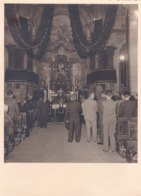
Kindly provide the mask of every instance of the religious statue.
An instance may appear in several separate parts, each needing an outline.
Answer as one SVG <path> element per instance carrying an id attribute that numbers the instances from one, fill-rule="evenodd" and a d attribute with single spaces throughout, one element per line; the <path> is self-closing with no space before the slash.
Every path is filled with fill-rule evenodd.
<path id="1" fill-rule="evenodd" d="M 58 51 L 59 55 L 64 55 L 65 52 L 64 49 L 63 45 L 60 46 Z"/>

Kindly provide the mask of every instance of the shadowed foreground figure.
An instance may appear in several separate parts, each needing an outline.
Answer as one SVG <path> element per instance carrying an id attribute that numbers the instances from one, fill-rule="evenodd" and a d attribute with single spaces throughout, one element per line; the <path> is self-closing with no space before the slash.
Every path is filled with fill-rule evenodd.
<path id="1" fill-rule="evenodd" d="M 81 108 L 81 104 L 77 101 L 76 100 L 76 95 L 74 94 L 72 94 L 70 98 L 71 102 L 67 104 L 66 109 L 65 118 L 67 123 L 68 120 L 69 124 L 68 137 L 68 142 L 72 142 L 74 138 L 75 135 L 75 141 L 78 142 L 80 141 L 81 135 L 80 117 L 80 114 L 82 110 Z"/>
<path id="2" fill-rule="evenodd" d="M 104 92 L 101 94 L 101 98 L 97 100 L 97 104 L 98 118 L 99 127 L 98 134 L 98 142 L 97 140 L 98 144 L 103 144 L 103 138 L 104 140 L 103 136 L 104 138 L 103 133 L 103 108 L 102 104 L 106 99 Z"/>
<path id="3" fill-rule="evenodd" d="M 49 105 L 46 101 L 42 100 L 38 106 L 37 111 L 37 116 L 38 126 L 41 128 L 47 128 L 48 115 L 49 109 Z"/>
<path id="4" fill-rule="evenodd" d="M 14 121 L 14 119 L 15 117 L 19 115 L 19 111 L 18 104 L 16 100 L 16 99 L 13 98 L 13 94 L 14 95 L 12 90 L 10 90 L 7 92 L 7 96 L 4 101 L 6 105 L 7 105 L 9 109 L 8 108 L 8 113 L 11 117 Z"/>
<path id="5" fill-rule="evenodd" d="M 121 104 L 120 102 L 118 113 L 118 117 L 126 117 L 128 120 L 128 118 L 137 117 L 137 110 L 136 103 L 133 97 L 133 95 L 132 97 L 128 91 L 125 91 L 122 96 L 124 100 L 123 100 Z M 123 130 L 128 130 L 128 121 L 124 122 L 123 126 Z"/>
<path id="6" fill-rule="evenodd" d="M 137 110 L 136 103 L 133 99 L 132 101 L 133 97 L 131 97 L 129 92 L 125 91 L 127 92 L 124 92 L 123 97 L 124 97 L 124 101 L 122 103 L 121 102 L 119 106 L 118 117 L 129 117 L 127 118 L 137 117 Z"/>
<path id="7" fill-rule="evenodd" d="M 8 113 L 8 105 L 5 105 L 4 103 L 4 118 L 5 116 L 4 121 L 5 123 L 8 122 L 8 127 L 7 131 L 5 125 L 4 127 L 6 132 L 3 134 L 6 134 L 6 136 L 9 136 L 9 140 L 10 142 L 14 141 L 14 122 L 12 118 Z"/>

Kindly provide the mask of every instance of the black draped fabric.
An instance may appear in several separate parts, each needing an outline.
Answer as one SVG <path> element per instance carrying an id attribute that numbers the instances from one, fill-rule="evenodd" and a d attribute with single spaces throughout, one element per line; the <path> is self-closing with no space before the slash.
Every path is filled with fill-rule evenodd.
<path id="1" fill-rule="evenodd" d="M 31 35 L 28 31 L 28 20 L 21 17 L 20 16 L 19 20 L 17 19 L 14 7 L 14 4 L 6 4 L 5 7 L 5 11 L 8 24 L 12 35 L 15 40 L 19 45 L 22 48 L 26 51 L 28 56 L 31 58 L 35 58 L 39 59 L 43 57 L 49 44 L 49 41 L 52 23 L 54 7 L 55 6 L 50 4 L 48 5 L 43 5 L 43 10 L 41 19 L 40 23 L 36 36 L 34 40 L 31 39 Z M 117 9 L 117 5 L 107 5 L 106 15 L 105 18 L 104 22 L 101 20 L 95 21 L 95 29 L 92 35 L 92 37 L 91 42 L 87 40 L 82 27 L 79 13 L 79 9 L 78 5 L 69 5 L 69 9 L 70 21 L 72 30 L 72 34 L 75 46 L 79 56 L 82 58 L 86 58 L 86 57 L 94 55 L 96 51 L 100 50 L 105 46 L 108 41 L 113 28 L 115 22 Z"/>
<path id="2" fill-rule="evenodd" d="M 30 34 L 28 30 L 28 19 L 23 17 L 19 17 L 20 29 L 20 33 L 24 40 L 28 43 L 30 42 L 30 39 L 32 39 Z M 28 56 L 28 57 L 33 58 L 34 58 L 34 54 L 32 49 L 29 49 L 25 50 Z"/>
<path id="3" fill-rule="evenodd" d="M 71 24 L 72 30 L 72 35 L 74 40 L 75 46 L 80 57 L 85 58 L 94 54 L 95 54 L 95 52 L 101 49 L 105 46 L 109 39 L 112 32 L 113 27 L 115 23 L 117 10 L 117 5 L 107 5 L 106 15 L 105 17 L 104 24 L 101 19 L 101 21 L 96 22 L 95 27 L 95 31 L 94 31 L 92 36 L 92 40 L 90 41 L 87 40 L 82 27 L 80 18 L 79 9 L 78 5 L 69 5 L 70 24 Z"/>
<path id="4" fill-rule="evenodd" d="M 93 41 L 91 42 L 96 42 L 97 38 L 98 40 L 99 34 L 100 34 L 102 29 L 103 19 L 99 19 L 99 20 L 94 21 L 94 29 L 91 40 Z"/>
<path id="5" fill-rule="evenodd" d="M 98 39 L 100 34 L 102 30 L 103 19 L 98 19 L 100 20 L 96 20 L 94 23 L 94 29 L 91 39 L 92 43 L 95 43 L 97 39 Z M 90 48 L 89 52 L 89 56 L 92 56 L 90 57 L 95 56 L 96 50 L 95 52 L 92 48 L 92 51 Z"/>
<path id="6" fill-rule="evenodd" d="M 20 27 L 22 27 L 18 30 L 20 30 L 21 37 L 23 37 L 26 42 L 29 43 L 31 38 L 31 37 L 28 30 L 28 19 L 20 16 L 19 19 Z"/>
<path id="7" fill-rule="evenodd" d="M 37 34 L 34 40 L 32 42 L 30 33 L 28 31 L 28 23 L 27 19 L 20 17 L 19 20 L 17 19 L 16 14 L 14 8 L 14 4 L 6 4 L 5 7 L 5 12 L 8 24 L 12 35 L 15 40 L 19 45 L 22 48 L 26 50 L 27 54 L 30 58 L 38 58 L 38 59 L 42 58 L 42 57 L 46 51 L 49 41 L 51 28 L 53 15 L 54 7 L 54 5 L 44 5 L 43 7 L 43 11 L 39 27 L 38 28 Z M 35 55 L 32 49 L 37 49 L 37 51 Z"/>
<path id="8" fill-rule="evenodd" d="M 82 47 L 79 33 L 83 33 L 81 35 L 81 39 L 85 38 L 85 36 L 80 25 L 81 25 L 79 16 L 78 9 L 77 5 L 69 5 L 69 10 L 70 22 L 72 33 L 73 39 L 75 46 L 76 49 L 78 54 L 81 58 L 85 58 L 89 55 L 88 54 L 85 48 L 86 47 Z M 80 26 L 78 27 L 77 25 L 78 25 Z"/>
<path id="9" fill-rule="evenodd" d="M 22 82 L 34 85 L 38 85 L 39 83 L 38 79 L 38 75 L 35 73 L 30 71 L 18 69 L 7 69 L 5 73 L 5 81 L 8 82 Z"/>
<path id="10" fill-rule="evenodd" d="M 24 47 L 24 45 L 21 39 L 21 38 L 18 26 L 18 21 L 16 17 L 16 15 L 14 11 L 14 5 L 10 4 L 6 4 L 5 7 L 5 12 L 7 20 L 8 26 L 9 24 L 10 31 L 15 41 L 22 47 Z"/>
<path id="11" fill-rule="evenodd" d="M 103 83 L 107 82 L 116 83 L 117 81 L 116 74 L 116 70 L 114 69 L 104 69 L 100 70 L 97 70 L 87 75 L 87 83 L 88 85 L 93 84 L 99 82 Z"/>

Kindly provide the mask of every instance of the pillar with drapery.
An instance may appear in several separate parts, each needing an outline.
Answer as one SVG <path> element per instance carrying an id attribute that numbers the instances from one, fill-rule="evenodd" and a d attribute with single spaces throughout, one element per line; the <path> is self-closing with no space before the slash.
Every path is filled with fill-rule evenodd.
<path id="1" fill-rule="evenodd" d="M 50 37 L 54 10 L 54 5 L 50 4 L 46 4 L 42 5 L 42 13 L 41 20 L 39 24 L 37 32 L 34 39 L 32 41 L 28 26 L 28 19 L 22 16 L 17 17 L 15 9 L 16 4 L 5 4 L 5 12 L 10 31 L 14 39 L 22 49 L 26 51 L 27 55 L 31 58 L 41 59 L 47 51 L 49 44 Z M 86 58 L 95 55 L 96 52 L 103 49 L 107 43 L 109 39 L 112 32 L 113 27 L 115 23 L 117 10 L 117 5 L 107 5 L 107 7 L 105 16 L 104 21 L 102 19 L 94 21 L 95 27 L 91 37 L 91 40 L 87 40 L 83 30 L 81 22 L 79 9 L 80 9 L 79 5 L 68 5 L 70 20 L 70 25 L 71 27 L 73 40 L 78 54 L 81 58 Z"/>
<path id="2" fill-rule="evenodd" d="M 114 24 L 115 24 L 117 9 L 117 5 L 107 5 L 106 13 L 104 21 L 100 20 L 95 21 L 95 28 L 93 33 L 92 34 L 91 40 L 87 40 L 87 39 L 83 31 L 83 30 L 81 22 L 79 10 L 79 6 L 77 5 L 69 5 L 70 24 L 71 24 L 72 34 L 74 42 L 78 55 L 82 58 L 86 58 L 89 56 L 95 55 L 95 52 L 104 48 L 108 41 L 112 32 Z"/>
<path id="3" fill-rule="evenodd" d="M 47 48 L 49 44 L 51 30 L 52 22 L 53 17 L 54 5 L 50 4 L 46 5 L 43 6 L 43 9 L 40 23 L 37 31 L 37 35 L 36 35 L 34 40 L 32 41 L 30 33 L 28 29 L 28 19 L 21 16 L 17 17 L 15 10 L 15 5 L 13 4 L 6 4 L 5 7 L 5 12 L 10 31 L 14 39 L 22 49 L 26 51 L 27 55 L 31 58 L 41 59 L 44 55 L 46 52 Z"/>
<path id="4" fill-rule="evenodd" d="M 5 11 L 7 20 L 10 30 L 11 33 L 14 39 L 19 45 L 22 48 L 26 50 L 27 54 L 30 58 L 35 58 L 39 59 L 42 58 L 46 51 L 49 42 L 53 17 L 54 5 L 50 4 L 46 5 L 48 4 L 43 5 L 43 8 L 41 20 L 38 28 L 37 35 L 36 35 L 34 40 L 32 42 L 30 38 L 31 37 L 28 31 L 28 19 L 21 16 L 22 17 L 17 18 L 15 11 L 14 4 L 6 4 L 5 7 Z M 105 46 L 109 39 L 112 32 L 113 27 L 115 23 L 117 10 L 117 5 L 107 5 L 106 13 L 105 17 L 104 22 L 100 19 L 95 21 L 95 26 L 94 31 L 92 35 L 91 40 L 88 41 L 85 35 L 84 34 L 80 18 L 79 7 L 79 5 L 68 5 L 69 11 L 71 30 L 72 28 L 72 34 L 74 42 L 78 55 L 82 58 L 86 58 L 86 57 L 94 55 L 96 51 L 101 50 Z"/>

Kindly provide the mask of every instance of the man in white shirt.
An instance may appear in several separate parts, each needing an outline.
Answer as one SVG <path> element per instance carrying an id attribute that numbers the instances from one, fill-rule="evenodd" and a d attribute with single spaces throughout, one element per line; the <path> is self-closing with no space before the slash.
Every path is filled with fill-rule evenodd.
<path id="1" fill-rule="evenodd" d="M 106 96 L 106 100 L 103 102 L 102 101 L 103 118 L 103 132 L 104 138 L 103 151 L 109 152 L 109 148 L 111 148 L 111 151 L 114 152 L 115 150 L 115 132 L 117 120 L 116 113 L 117 103 L 111 99 L 112 95 L 112 92 L 110 90 L 106 90 L 105 92 Z M 109 144 L 109 139 L 110 141 L 110 147 Z"/>
<path id="2" fill-rule="evenodd" d="M 83 113 L 86 125 L 87 135 L 87 141 L 90 142 L 91 140 L 91 129 L 92 131 L 92 135 L 94 143 L 95 142 L 97 142 L 97 114 L 96 116 L 97 108 L 97 104 L 95 100 L 94 99 L 94 92 L 92 92 L 88 95 L 90 96 L 83 102 L 82 110 L 83 108 Z"/>

